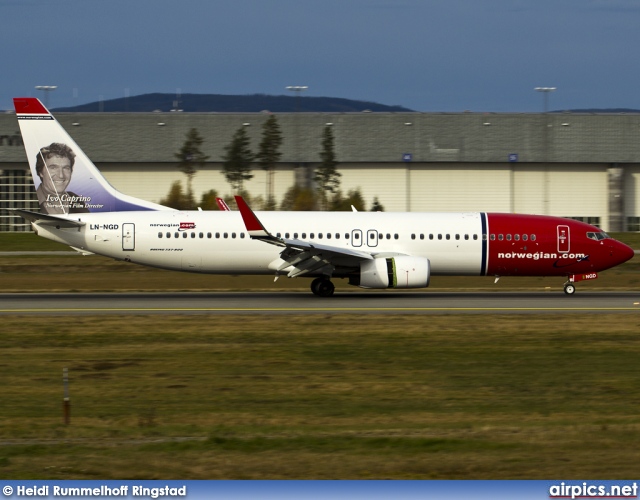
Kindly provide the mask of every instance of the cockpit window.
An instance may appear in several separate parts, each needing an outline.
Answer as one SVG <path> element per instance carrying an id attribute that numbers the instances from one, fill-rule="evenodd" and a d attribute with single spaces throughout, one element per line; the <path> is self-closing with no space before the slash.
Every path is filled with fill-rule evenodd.
<path id="1" fill-rule="evenodd" d="M 608 234 L 603 231 L 598 231 L 600 232 L 587 232 L 587 238 L 599 241 L 610 237 Z"/>

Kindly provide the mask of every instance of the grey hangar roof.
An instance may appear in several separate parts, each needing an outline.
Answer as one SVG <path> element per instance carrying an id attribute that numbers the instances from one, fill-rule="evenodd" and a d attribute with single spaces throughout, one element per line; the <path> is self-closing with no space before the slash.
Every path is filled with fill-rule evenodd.
<path id="1" fill-rule="evenodd" d="M 556 113 L 540 114 L 446 113 L 335 113 L 288 113 L 276 114 L 283 138 L 281 163 L 319 163 L 323 128 L 330 123 L 334 134 L 337 160 L 342 163 L 402 163 L 402 154 L 411 153 L 413 162 L 482 162 L 497 163 L 508 162 L 511 155 L 517 155 L 517 162 L 534 163 L 640 163 L 640 114 L 604 114 Z M 219 162 L 236 129 L 245 125 L 251 139 L 252 150 L 256 151 L 262 134 L 262 125 L 270 115 L 266 113 L 160 113 L 59 113 L 54 115 L 94 162 L 143 163 L 176 162 L 175 154 L 182 145 L 189 128 L 196 128 L 204 139 L 202 149 L 211 162 Z M 0 163 L 26 163 L 23 147 L 15 147 L 19 141 L 18 125 L 14 114 L 0 114 Z"/>

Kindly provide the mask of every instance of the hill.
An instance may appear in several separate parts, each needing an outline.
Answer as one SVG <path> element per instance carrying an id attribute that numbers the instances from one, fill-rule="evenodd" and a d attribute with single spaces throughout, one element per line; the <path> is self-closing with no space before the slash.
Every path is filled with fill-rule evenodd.
<path id="1" fill-rule="evenodd" d="M 329 112 L 333 113 L 370 111 L 375 112 L 411 112 L 412 110 L 399 106 L 388 106 L 372 102 L 326 97 L 291 96 L 283 95 L 275 96 L 262 94 L 246 95 L 192 94 L 183 94 L 176 103 L 176 94 L 153 93 L 136 96 L 84 104 L 72 107 L 63 107 L 52 110 L 59 112 L 149 112 L 158 111 L 167 112 L 177 109 L 187 112 L 242 112 L 246 113 L 259 112 L 267 110 L 271 112 Z"/>

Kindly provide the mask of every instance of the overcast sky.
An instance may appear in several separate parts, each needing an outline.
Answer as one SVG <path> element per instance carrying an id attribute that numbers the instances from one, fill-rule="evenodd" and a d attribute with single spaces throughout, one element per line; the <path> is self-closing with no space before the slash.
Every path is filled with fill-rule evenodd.
<path id="1" fill-rule="evenodd" d="M 35 85 L 58 85 L 49 98 L 50 108 L 155 92 L 285 95 L 287 85 L 309 85 L 305 95 L 349 98 L 403 106 L 419 111 L 537 112 L 543 109 L 543 95 L 534 91 L 535 86 L 554 86 L 559 89 L 549 96 L 549 109 L 640 107 L 640 0 L 0 0 L 0 109 L 12 109 L 12 96 L 43 96 Z"/>

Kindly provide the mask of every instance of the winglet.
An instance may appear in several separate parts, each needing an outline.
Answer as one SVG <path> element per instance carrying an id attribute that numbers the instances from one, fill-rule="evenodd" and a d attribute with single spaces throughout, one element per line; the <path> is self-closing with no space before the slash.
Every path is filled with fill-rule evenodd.
<path id="1" fill-rule="evenodd" d="M 216 202 L 218 206 L 221 211 L 231 211 L 231 210 L 227 204 L 222 198 L 218 197 L 216 197 Z"/>
<path id="2" fill-rule="evenodd" d="M 249 236 L 253 239 L 257 239 L 274 245 L 283 247 L 287 246 L 284 241 L 284 240 L 269 233 L 246 202 L 241 196 L 235 196 L 236 202 L 242 217 Z"/>
<path id="3" fill-rule="evenodd" d="M 247 231 L 252 238 L 260 238 L 271 237 L 271 235 L 265 228 L 252 210 L 241 196 L 235 196 L 236 202 L 246 227 Z"/>

